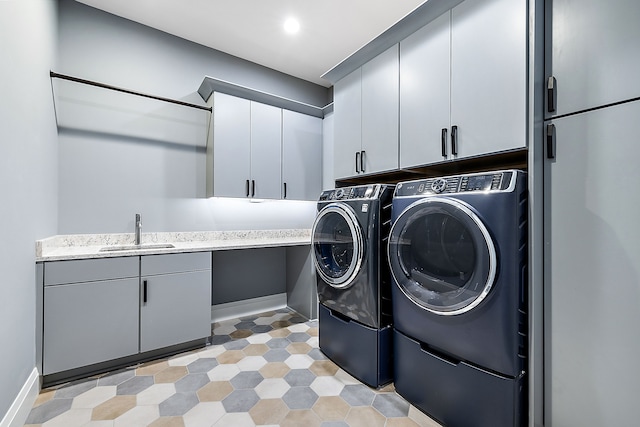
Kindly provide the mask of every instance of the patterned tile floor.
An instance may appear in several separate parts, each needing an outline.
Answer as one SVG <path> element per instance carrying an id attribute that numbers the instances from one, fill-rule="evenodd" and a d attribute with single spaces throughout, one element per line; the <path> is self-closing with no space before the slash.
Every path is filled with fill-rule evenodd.
<path id="1" fill-rule="evenodd" d="M 141 426 L 164 427 L 274 426 L 337 427 L 341 426 L 392 427 L 416 426 L 435 427 L 439 426 L 395 393 L 392 385 L 380 390 L 375 390 L 357 381 L 324 356 L 318 348 L 318 321 L 307 321 L 288 308 L 253 316 L 216 323 L 212 326 L 212 345 L 170 357 L 42 390 L 29 414 L 26 426 L 59 427 L 132 427 Z"/>

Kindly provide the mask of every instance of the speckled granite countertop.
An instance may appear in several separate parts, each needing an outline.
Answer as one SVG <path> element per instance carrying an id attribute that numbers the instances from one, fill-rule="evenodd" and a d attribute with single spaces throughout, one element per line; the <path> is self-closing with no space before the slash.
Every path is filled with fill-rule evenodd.
<path id="1" fill-rule="evenodd" d="M 253 230 L 231 231 L 142 233 L 142 244 L 140 249 L 109 251 L 100 251 L 106 247 L 113 246 L 134 245 L 134 233 L 110 234 L 59 235 L 36 241 L 36 262 L 143 255 L 156 254 L 244 249 L 288 246 L 311 245 L 311 229 L 281 229 L 279 230 Z M 160 248 L 146 247 L 155 244 L 172 244 L 173 248 Z"/>

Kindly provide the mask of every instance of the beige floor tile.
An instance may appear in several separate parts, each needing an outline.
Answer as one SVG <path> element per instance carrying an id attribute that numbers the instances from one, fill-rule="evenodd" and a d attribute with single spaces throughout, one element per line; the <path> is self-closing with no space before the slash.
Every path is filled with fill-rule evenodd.
<path id="1" fill-rule="evenodd" d="M 341 397 L 335 396 L 321 396 L 317 400 L 312 409 L 320 417 L 322 421 L 339 421 L 345 419 L 351 407 L 351 406 L 344 401 Z"/>
<path id="2" fill-rule="evenodd" d="M 292 324 L 287 320 L 279 320 L 274 322 L 270 325 L 275 329 L 282 328 L 286 328 Z"/>
<path id="3" fill-rule="evenodd" d="M 201 402 L 194 407 L 182 417 L 186 427 L 210 427 L 222 417 L 226 414 L 226 412 L 221 402 Z"/>
<path id="4" fill-rule="evenodd" d="M 223 400 L 227 396 L 234 390 L 233 386 L 227 381 L 214 381 L 210 382 L 198 390 L 197 393 L 200 402 L 215 402 Z"/>
<path id="5" fill-rule="evenodd" d="M 240 350 L 228 350 L 223 353 L 216 358 L 220 364 L 234 364 L 238 362 L 244 358 L 245 354 Z"/>
<path id="6" fill-rule="evenodd" d="M 72 409 L 81 408 L 88 408 L 92 409 L 99 405 L 116 396 L 117 386 L 101 386 L 99 387 L 95 387 L 75 397 L 72 404 Z"/>
<path id="7" fill-rule="evenodd" d="M 157 405 L 176 393 L 175 384 L 173 383 L 159 383 L 151 386 L 136 395 L 137 401 L 137 405 Z"/>
<path id="8" fill-rule="evenodd" d="M 262 399 L 250 409 L 249 413 L 253 420 L 258 425 L 273 424 L 278 425 L 289 412 L 288 406 L 279 398 L 277 399 Z"/>
<path id="9" fill-rule="evenodd" d="M 173 383 L 180 379 L 188 374 L 188 369 L 184 366 L 170 366 L 165 369 L 161 371 L 154 375 L 154 379 L 155 383 Z"/>
<path id="10" fill-rule="evenodd" d="M 319 335 L 319 328 L 317 327 L 311 327 L 305 332 L 309 335 L 313 337 L 318 337 Z"/>
<path id="11" fill-rule="evenodd" d="M 118 417 L 136 406 L 136 396 L 116 396 L 112 398 L 94 408 L 92 413 L 91 420 L 114 420 Z"/>
<path id="12" fill-rule="evenodd" d="M 42 424 L 42 427 L 80 427 L 82 426 L 91 420 L 91 416 L 92 410 L 90 409 L 83 408 L 79 409 L 73 409 L 65 412 Z"/>
<path id="13" fill-rule="evenodd" d="M 422 412 L 412 405 L 411 405 L 409 409 L 408 417 L 417 423 L 421 427 L 441 427 L 441 425 Z"/>
<path id="14" fill-rule="evenodd" d="M 330 360 L 319 360 L 313 362 L 309 369 L 311 371 L 317 376 L 334 376 L 339 368 L 337 365 Z"/>
<path id="15" fill-rule="evenodd" d="M 307 354 L 312 348 L 310 345 L 305 342 L 298 342 L 290 344 L 286 349 L 291 354 Z"/>
<path id="16" fill-rule="evenodd" d="M 165 369 L 169 366 L 168 361 L 163 359 L 163 360 L 154 361 L 143 364 L 136 369 L 135 373 L 139 376 L 154 375 L 159 372 Z"/>
<path id="17" fill-rule="evenodd" d="M 348 385 L 357 385 L 361 383 L 345 371 L 339 368 L 335 375 L 336 379 L 339 379 L 343 384 Z"/>
<path id="18" fill-rule="evenodd" d="M 56 391 L 55 389 L 47 389 L 49 390 L 45 390 L 41 391 L 36 400 L 33 406 L 34 407 L 40 406 L 42 404 L 52 399 L 53 398 Z"/>
<path id="19" fill-rule="evenodd" d="M 375 409 L 371 407 L 352 407 L 347 415 L 346 420 L 350 427 L 384 427 L 386 420 L 386 418 Z"/>
<path id="20" fill-rule="evenodd" d="M 293 410 L 288 413 L 285 417 L 280 424 L 283 427 L 319 427 L 321 423 L 321 419 L 316 413 L 311 410 Z"/>
<path id="21" fill-rule="evenodd" d="M 288 329 L 284 328 L 280 329 L 276 329 L 269 332 L 268 333 L 271 337 L 278 338 L 283 338 L 289 336 L 291 333 Z"/>
<path id="22" fill-rule="evenodd" d="M 159 413 L 159 409 L 157 405 L 147 405 L 145 406 L 137 406 L 118 417 L 114 421 L 114 427 L 127 427 L 148 426 L 160 417 Z"/>
<path id="23" fill-rule="evenodd" d="M 388 418 L 385 427 L 421 427 L 417 423 L 409 418 L 404 417 L 406 418 Z"/>
<path id="24" fill-rule="evenodd" d="M 161 417 L 149 424 L 148 427 L 185 427 L 184 421 L 182 417 Z"/>
<path id="25" fill-rule="evenodd" d="M 238 329 L 228 335 L 235 339 L 239 339 L 246 338 L 254 334 L 251 330 Z"/>
<path id="26" fill-rule="evenodd" d="M 265 379 L 270 378 L 283 378 L 291 369 L 286 363 L 282 362 L 270 362 L 263 366 L 259 371 Z"/>
<path id="27" fill-rule="evenodd" d="M 266 352 L 270 350 L 268 346 L 264 344 L 250 344 L 242 350 L 247 356 L 261 356 L 265 354 Z"/>

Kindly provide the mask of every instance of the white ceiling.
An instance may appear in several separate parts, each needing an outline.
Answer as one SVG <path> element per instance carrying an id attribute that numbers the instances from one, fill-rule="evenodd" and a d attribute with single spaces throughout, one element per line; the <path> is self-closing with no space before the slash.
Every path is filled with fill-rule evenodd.
<path id="1" fill-rule="evenodd" d="M 319 77 L 366 44 L 427 0 L 76 0 L 83 3 L 128 19 L 297 77 L 328 87 L 331 83 Z M 292 15 L 300 21 L 300 31 L 294 35 L 286 34 L 283 29 L 284 20 Z"/>

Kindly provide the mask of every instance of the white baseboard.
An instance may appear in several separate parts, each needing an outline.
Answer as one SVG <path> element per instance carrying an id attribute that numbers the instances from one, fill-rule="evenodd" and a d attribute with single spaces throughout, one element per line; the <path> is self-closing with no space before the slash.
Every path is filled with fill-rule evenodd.
<path id="1" fill-rule="evenodd" d="M 40 391 L 40 387 L 39 374 L 37 368 L 34 368 L 18 395 L 0 423 L 0 427 L 22 427 L 24 424 Z"/>
<path id="2" fill-rule="evenodd" d="M 286 293 L 272 295 L 245 300 L 221 304 L 216 304 L 211 307 L 211 323 L 257 314 L 268 311 L 284 308 L 287 306 L 287 297 Z"/>

